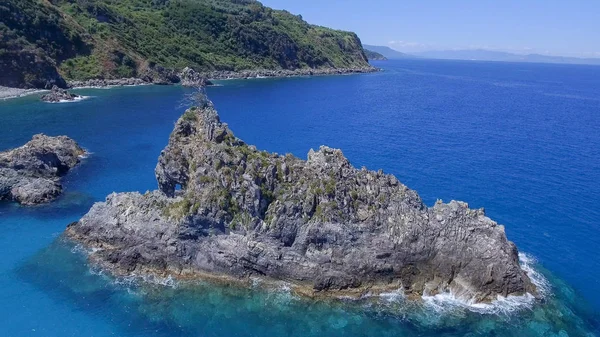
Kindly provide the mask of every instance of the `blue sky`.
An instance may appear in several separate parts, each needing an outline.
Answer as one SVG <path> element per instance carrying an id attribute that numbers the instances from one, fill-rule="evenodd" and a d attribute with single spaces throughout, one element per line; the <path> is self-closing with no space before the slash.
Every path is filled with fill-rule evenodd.
<path id="1" fill-rule="evenodd" d="M 372 0 L 261 0 L 264 5 L 278 9 L 285 9 L 295 14 L 300 14 L 310 23 L 357 32 L 364 44 L 386 45 L 405 52 L 447 49 L 474 49 L 479 48 L 520 53 L 533 53 L 585 57 L 600 57 L 600 0 L 478 0 L 450 1 Z"/>

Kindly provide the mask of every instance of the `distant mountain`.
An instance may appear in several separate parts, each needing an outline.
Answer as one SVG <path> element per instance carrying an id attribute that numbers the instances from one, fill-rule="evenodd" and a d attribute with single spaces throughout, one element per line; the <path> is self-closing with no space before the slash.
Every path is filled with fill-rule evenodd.
<path id="1" fill-rule="evenodd" d="M 429 51 L 415 53 L 415 55 L 427 58 L 444 59 L 467 60 L 495 61 L 514 62 L 552 63 L 573 64 L 583 64 L 600 65 L 600 58 L 583 58 L 556 56 L 552 56 L 537 54 L 529 54 L 523 55 L 497 51 L 493 51 L 481 49 L 475 49 L 471 50 L 451 50 Z"/>
<path id="2" fill-rule="evenodd" d="M 389 47 L 385 46 L 379 46 L 369 45 L 363 44 L 363 48 L 380 54 L 384 56 L 385 58 L 390 59 L 412 58 L 414 56 L 397 51 Z"/>
<path id="3" fill-rule="evenodd" d="M 364 49 L 366 55 L 368 60 L 387 60 L 387 58 L 381 54 L 377 52 L 366 49 Z"/>

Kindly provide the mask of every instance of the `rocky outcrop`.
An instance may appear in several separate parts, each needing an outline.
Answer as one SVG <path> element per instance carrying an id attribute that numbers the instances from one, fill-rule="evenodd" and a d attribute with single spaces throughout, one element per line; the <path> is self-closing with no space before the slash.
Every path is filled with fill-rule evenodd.
<path id="1" fill-rule="evenodd" d="M 74 94 L 70 93 L 66 90 L 60 88 L 54 85 L 50 93 L 45 94 L 41 96 L 41 100 L 45 102 L 52 103 L 64 102 L 77 100 L 82 98 L 81 96 Z"/>
<path id="2" fill-rule="evenodd" d="M 149 66 L 145 69 L 140 77 L 144 82 L 160 85 L 167 85 L 172 84 L 179 83 L 180 79 L 176 71 L 172 69 L 165 68 L 161 66 L 157 65 L 152 65 L 154 66 Z"/>
<path id="3" fill-rule="evenodd" d="M 204 87 L 212 84 L 208 79 L 197 72 L 193 68 L 185 67 L 179 74 L 180 84 L 184 86 L 193 87 Z"/>
<path id="4" fill-rule="evenodd" d="M 400 288 L 411 294 L 431 294 L 447 292 L 476 301 L 489 301 L 500 295 L 535 293 L 535 288 L 519 265 L 516 245 L 506 239 L 504 227 L 486 217 L 483 209 L 472 210 L 464 202 L 436 203 L 432 208 L 424 205 L 417 193 L 403 185 L 393 176 L 378 172 L 354 168 L 339 150 L 326 147 L 310 151 L 306 161 L 290 155 L 283 156 L 260 151 L 238 139 L 220 119 L 208 100 L 204 107 L 189 109 L 178 121 L 167 146 L 161 154 L 156 169 L 159 190 L 145 194 L 133 193 L 112 194 L 103 202 L 95 204 L 86 216 L 66 228 L 68 236 L 94 249 L 90 258 L 118 274 L 155 273 L 187 277 L 223 275 L 244 279 L 253 276 L 290 281 L 300 290 L 314 294 L 339 294 L 373 292 Z"/>
<path id="5" fill-rule="evenodd" d="M 63 190 L 59 179 L 80 162 L 80 158 L 85 152 L 76 142 L 66 136 L 50 137 L 42 134 L 34 135 L 32 140 L 23 146 L 18 148 L 0 153 L 0 200 L 11 200 L 27 205 L 32 205 L 51 201 L 58 197 Z"/>

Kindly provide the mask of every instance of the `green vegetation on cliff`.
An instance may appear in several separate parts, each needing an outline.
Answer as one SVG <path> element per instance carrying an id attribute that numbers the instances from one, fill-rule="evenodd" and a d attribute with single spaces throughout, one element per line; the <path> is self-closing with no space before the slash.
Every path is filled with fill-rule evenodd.
<path id="1" fill-rule="evenodd" d="M 368 60 L 387 60 L 387 58 L 381 54 L 377 52 L 366 49 L 364 49 L 366 57 L 367 55 Z"/>
<path id="2" fill-rule="evenodd" d="M 3 71 L 0 81 L 0 85 L 38 87 L 65 79 L 117 78 L 140 76 L 155 66 L 178 70 L 188 66 L 200 71 L 219 70 L 329 68 L 367 67 L 367 60 L 360 41 L 354 33 L 339 31 L 308 24 L 300 17 L 285 11 L 273 10 L 254 0 L 5 0 L 0 5 L 0 67 Z"/>

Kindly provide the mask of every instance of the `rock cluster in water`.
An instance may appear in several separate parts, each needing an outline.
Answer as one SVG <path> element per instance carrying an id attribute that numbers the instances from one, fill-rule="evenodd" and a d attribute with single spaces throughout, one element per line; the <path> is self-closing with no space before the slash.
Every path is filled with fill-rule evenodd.
<path id="1" fill-rule="evenodd" d="M 316 151 L 311 150 L 306 161 L 290 155 L 283 156 L 260 151 L 238 139 L 219 118 L 211 103 L 207 102 L 205 106 L 188 110 L 177 122 L 168 144 L 161 154 L 156 169 L 159 190 L 144 194 L 134 193 L 111 194 L 104 202 L 95 204 L 87 215 L 67 228 L 67 236 L 94 248 L 91 259 L 119 274 L 154 273 L 184 277 L 201 277 L 209 275 L 225 275 L 243 279 L 253 276 L 289 281 L 295 284 L 297 289 L 310 294 L 359 294 L 400 288 L 410 294 L 420 295 L 447 292 L 476 301 L 489 301 L 501 296 L 535 293 L 535 288 L 519 264 L 517 247 L 505 237 L 504 227 L 486 217 L 482 209 L 472 210 L 464 202 L 437 203 L 432 207 L 425 206 L 417 193 L 403 185 L 392 175 L 353 167 L 340 150 L 323 147 Z"/>
<path id="2" fill-rule="evenodd" d="M 73 101 L 82 97 L 75 94 L 69 93 L 67 90 L 59 88 L 56 85 L 52 87 L 51 92 L 50 92 L 41 96 L 41 100 L 45 102 L 54 103 L 70 101 Z"/>
<path id="3" fill-rule="evenodd" d="M 37 134 L 24 146 L 0 153 L 0 200 L 11 200 L 26 205 L 33 205 L 51 201 L 58 197 L 63 190 L 59 179 L 80 162 L 80 158 L 85 152 L 75 141 L 65 136 L 51 137 L 41 134 Z"/>

